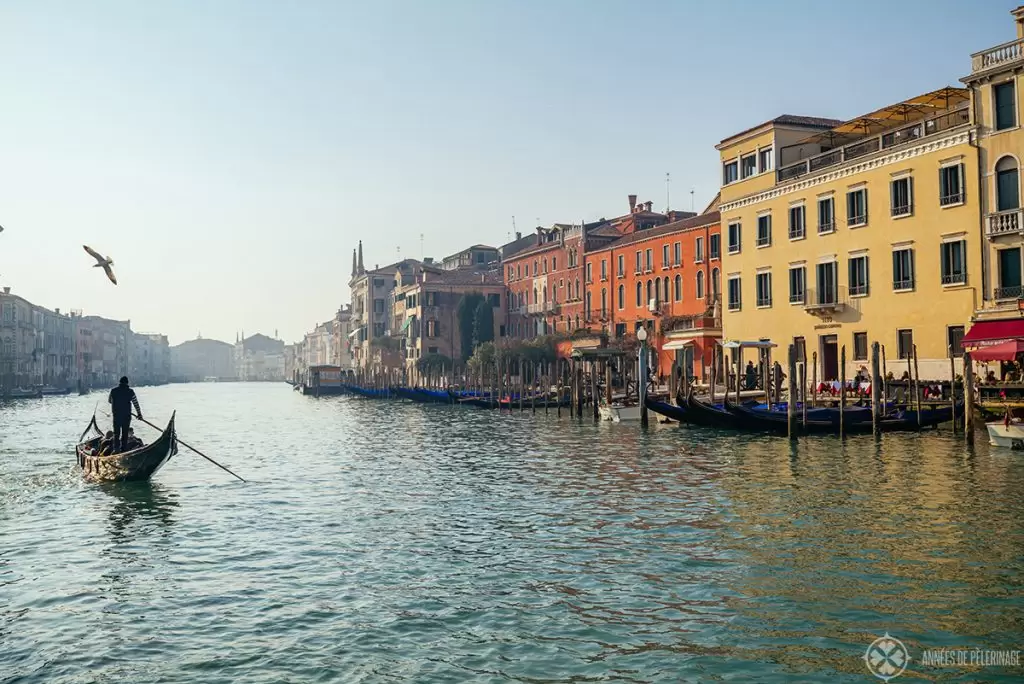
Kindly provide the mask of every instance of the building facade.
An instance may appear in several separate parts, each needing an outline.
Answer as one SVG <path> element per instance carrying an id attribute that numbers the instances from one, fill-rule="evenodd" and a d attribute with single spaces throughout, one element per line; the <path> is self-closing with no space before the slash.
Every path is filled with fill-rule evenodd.
<path id="1" fill-rule="evenodd" d="M 120 377 L 130 374 L 134 358 L 131 350 L 132 334 L 129 321 L 118 321 L 98 316 L 74 316 L 78 345 L 76 352 L 77 371 L 85 387 L 100 387 L 116 385 Z"/>
<path id="2" fill-rule="evenodd" d="M 235 374 L 238 380 L 250 382 L 262 382 L 283 381 L 285 377 L 284 341 L 260 334 L 256 334 L 247 338 L 243 336 L 235 343 L 234 352 Z"/>
<path id="3" fill-rule="evenodd" d="M 980 248 L 978 232 L 977 156 L 967 90 L 945 87 L 845 122 L 785 116 L 726 139 L 719 145 L 723 174 L 721 209 L 724 242 L 725 334 L 733 340 L 772 340 L 783 350 L 795 343 L 799 359 L 817 360 L 817 378 L 837 380 L 842 348 L 846 347 L 847 377 L 869 364 L 870 344 L 877 341 L 885 347 L 888 370 L 907 370 L 916 346 L 922 378 L 948 379 L 976 300 L 980 277 Z"/>
<path id="4" fill-rule="evenodd" d="M 980 295 L 967 338 L 968 345 L 973 346 L 1024 337 L 1024 321 L 1021 317 L 1024 289 L 1022 279 L 1024 268 L 1024 216 L 1021 206 L 1021 164 L 1024 159 L 1024 129 L 1020 126 L 1024 109 L 1024 6 L 1012 12 L 1016 30 L 1015 40 L 975 53 L 971 58 L 971 74 L 961 80 L 971 91 L 972 115 L 978 138 L 978 198 L 982 220 Z"/>
<path id="5" fill-rule="evenodd" d="M 170 374 L 174 381 L 185 382 L 197 382 L 209 379 L 215 379 L 219 381 L 228 381 L 236 379 L 235 358 L 234 347 L 228 343 L 211 339 L 197 338 L 169 348 L 171 370 Z"/>
<path id="6" fill-rule="evenodd" d="M 167 337 L 161 334 L 131 333 L 131 345 L 133 360 L 130 376 L 133 385 L 156 385 L 165 384 L 170 381 L 171 369 L 170 350 Z"/>

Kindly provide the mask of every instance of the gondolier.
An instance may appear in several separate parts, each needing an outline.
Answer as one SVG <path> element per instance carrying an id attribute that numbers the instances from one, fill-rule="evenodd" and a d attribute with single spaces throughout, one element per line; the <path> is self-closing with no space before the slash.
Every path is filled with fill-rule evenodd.
<path id="1" fill-rule="evenodd" d="M 136 416 L 141 420 L 143 416 L 134 390 L 130 387 L 128 378 L 124 376 L 120 378 L 119 385 L 111 390 L 108 399 L 110 404 L 113 421 L 114 439 L 114 452 L 117 453 L 127 449 L 128 445 L 129 430 L 132 417 L 132 410 L 134 406 Z"/>

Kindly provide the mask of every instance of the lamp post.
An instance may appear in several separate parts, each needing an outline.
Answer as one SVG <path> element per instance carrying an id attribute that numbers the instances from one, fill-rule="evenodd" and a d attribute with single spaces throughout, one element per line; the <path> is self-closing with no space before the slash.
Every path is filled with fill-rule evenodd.
<path id="1" fill-rule="evenodd" d="M 641 325 L 636 331 L 636 335 L 640 345 L 638 352 L 639 380 L 638 396 L 640 408 L 641 428 L 648 428 L 648 416 L 646 404 L 647 383 L 648 371 L 648 351 L 647 342 L 648 334 L 645 326 Z"/>

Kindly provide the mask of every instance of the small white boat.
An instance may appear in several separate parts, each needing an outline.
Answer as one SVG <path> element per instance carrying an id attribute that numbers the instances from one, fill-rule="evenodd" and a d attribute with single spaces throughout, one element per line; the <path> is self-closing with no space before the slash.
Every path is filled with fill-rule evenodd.
<path id="1" fill-rule="evenodd" d="M 599 406 L 599 414 L 602 420 L 615 422 L 632 421 L 640 421 L 640 405 L 627 406 L 614 404 L 611 406 L 603 405 Z"/>
<path id="2" fill-rule="evenodd" d="M 986 424 L 991 445 L 1008 448 L 1015 450 L 1024 450 L 1024 424 L 1019 419 L 1015 419 L 1008 425 L 1003 421 L 990 422 Z"/>

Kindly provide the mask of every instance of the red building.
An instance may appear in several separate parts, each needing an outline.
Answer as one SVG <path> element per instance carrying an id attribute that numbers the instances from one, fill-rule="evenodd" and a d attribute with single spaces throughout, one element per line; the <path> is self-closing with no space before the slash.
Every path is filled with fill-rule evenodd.
<path id="1" fill-rule="evenodd" d="M 710 372 L 713 346 L 721 337 L 720 309 L 721 255 L 720 218 L 714 202 L 703 214 L 631 232 L 586 252 L 585 271 L 593 276 L 586 285 L 584 318 L 592 328 L 604 330 L 612 339 L 632 335 L 640 325 L 646 325 L 651 332 L 650 343 L 657 352 L 652 355 L 662 376 L 667 377 L 673 362 L 678 362 L 693 377 L 706 382 Z"/>

